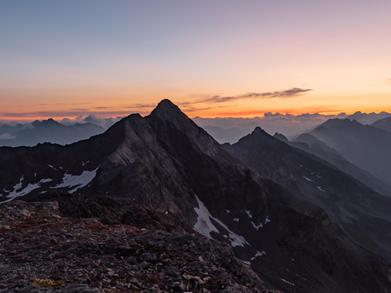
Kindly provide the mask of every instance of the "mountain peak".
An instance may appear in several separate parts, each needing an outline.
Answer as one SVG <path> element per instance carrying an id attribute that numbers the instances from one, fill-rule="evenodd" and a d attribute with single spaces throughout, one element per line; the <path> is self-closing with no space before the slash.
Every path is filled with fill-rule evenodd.
<path id="1" fill-rule="evenodd" d="M 319 126 L 317 127 L 327 127 L 332 128 L 336 127 L 353 126 L 360 125 L 362 124 L 357 121 L 358 120 L 346 118 L 344 119 L 334 118 L 328 120 Z"/>
<path id="2" fill-rule="evenodd" d="M 260 135 L 264 136 L 265 135 L 269 136 L 269 134 L 263 129 L 260 127 L 258 126 L 253 130 L 252 135 Z"/>
<path id="3" fill-rule="evenodd" d="M 168 99 L 162 99 L 164 100 L 160 101 L 156 108 L 151 112 L 150 117 L 154 117 L 159 119 L 160 120 L 165 121 L 169 121 L 173 123 L 178 127 L 184 127 L 184 126 L 189 124 L 190 122 L 192 126 L 194 123 L 182 112 L 180 108 Z"/>
<path id="4" fill-rule="evenodd" d="M 263 143 L 267 141 L 275 141 L 276 139 L 274 138 L 264 130 L 261 127 L 257 126 L 251 133 L 241 138 L 238 143 L 241 142 L 259 143 L 259 142 Z"/>
<path id="5" fill-rule="evenodd" d="M 31 123 L 34 127 L 41 127 L 58 126 L 62 126 L 64 125 L 60 123 L 51 118 L 50 118 L 46 120 L 37 120 Z"/>
<path id="6" fill-rule="evenodd" d="M 158 111 L 156 112 L 174 113 L 172 112 L 182 113 L 182 112 L 179 107 L 170 100 L 168 99 L 164 99 L 162 100 L 161 100 L 153 111 L 153 112 Z"/>

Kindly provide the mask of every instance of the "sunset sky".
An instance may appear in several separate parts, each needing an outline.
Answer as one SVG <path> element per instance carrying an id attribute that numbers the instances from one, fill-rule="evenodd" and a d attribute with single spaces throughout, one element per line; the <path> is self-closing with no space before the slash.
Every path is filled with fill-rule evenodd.
<path id="1" fill-rule="evenodd" d="M 0 120 L 28 120 L 50 117 L 59 118 L 68 117 L 73 118 L 93 113 L 103 116 L 119 116 L 134 112 L 147 113 L 161 98 L 168 98 L 177 103 L 192 117 L 259 116 L 266 112 L 298 113 L 317 112 L 330 114 L 339 112 L 370 111 L 391 111 L 391 0 L 364 1 L 360 0 L 232 1 L 228 0 L 186 1 L 155 0 L 133 1 L 79 1 L 1 0 L 0 5 Z"/>

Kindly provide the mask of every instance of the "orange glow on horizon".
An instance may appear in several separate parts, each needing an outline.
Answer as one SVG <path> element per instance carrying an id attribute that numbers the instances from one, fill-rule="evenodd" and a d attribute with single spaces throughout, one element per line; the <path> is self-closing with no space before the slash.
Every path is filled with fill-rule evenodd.
<path id="1" fill-rule="evenodd" d="M 366 105 L 364 108 L 357 105 L 348 105 L 344 108 L 337 106 L 307 106 L 304 104 L 292 101 L 281 101 L 279 106 L 272 105 L 272 107 L 264 106 L 249 102 L 238 105 L 215 105 L 199 104 L 186 101 L 186 103 L 177 99 L 172 99 L 181 109 L 184 112 L 191 118 L 201 117 L 206 118 L 246 118 L 263 117 L 265 113 L 273 113 L 297 115 L 308 114 L 336 115 L 341 113 L 352 114 L 358 111 L 366 113 L 375 112 L 375 113 L 384 112 L 391 112 L 391 104 L 384 107 L 380 106 Z M 26 111 L 18 111 L 18 108 L 11 108 L 7 115 L 0 115 L 0 121 L 23 121 L 44 120 L 50 118 L 58 120 L 66 119 L 75 120 L 88 115 L 93 114 L 100 118 L 113 118 L 124 117 L 133 113 L 139 113 L 144 116 L 148 115 L 160 100 L 142 105 L 138 102 L 133 105 L 123 105 L 116 106 L 108 105 L 92 107 L 88 107 L 77 109 L 64 106 L 58 108 L 46 107 L 36 107 L 32 106 Z M 271 104 L 275 104 L 274 100 Z"/>

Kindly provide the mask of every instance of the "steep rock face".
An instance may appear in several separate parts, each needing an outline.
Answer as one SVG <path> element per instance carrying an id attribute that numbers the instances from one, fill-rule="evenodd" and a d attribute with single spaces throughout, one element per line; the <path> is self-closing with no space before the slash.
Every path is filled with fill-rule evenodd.
<path id="1" fill-rule="evenodd" d="M 205 202 L 213 214 L 220 216 L 224 214 L 226 209 L 235 210 L 252 209 L 257 216 L 257 220 L 262 221 L 266 218 L 267 214 L 266 193 L 261 180 L 254 179 L 256 175 L 242 165 L 235 159 L 210 136 L 202 129 L 198 127 L 188 118 L 174 105 L 168 101 L 163 101 L 152 113 L 147 119 L 155 130 L 160 143 L 166 149 L 170 156 L 175 158 L 176 165 L 194 192 L 202 202 Z"/>
<path id="2" fill-rule="evenodd" d="M 0 182 L 0 190 L 5 201 L 20 197 L 27 200 L 51 200 L 57 198 L 64 213 L 74 218 L 87 217 L 99 217 L 103 222 L 137 225 L 144 225 L 149 229 L 161 229 L 172 232 L 185 233 L 193 230 L 213 241 L 228 243 L 234 250 L 237 256 L 274 287 L 289 292 L 369 292 L 373 290 L 386 293 L 389 287 L 387 263 L 353 243 L 341 229 L 333 223 L 323 211 L 300 198 L 293 202 L 292 193 L 252 171 L 211 138 L 206 132 L 197 126 L 169 101 L 165 100 L 147 117 L 132 115 L 120 121 L 103 134 L 68 146 L 44 144 L 33 148 L 0 148 Z"/>

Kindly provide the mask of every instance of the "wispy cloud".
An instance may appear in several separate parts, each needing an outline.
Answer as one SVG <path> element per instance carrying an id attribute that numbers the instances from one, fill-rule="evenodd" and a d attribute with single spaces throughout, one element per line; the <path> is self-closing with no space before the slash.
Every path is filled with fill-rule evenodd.
<path id="1" fill-rule="evenodd" d="M 289 98 L 301 95 L 313 90 L 311 89 L 304 89 L 295 87 L 290 89 L 278 91 L 266 92 L 251 92 L 244 94 L 240 95 L 226 96 L 214 96 L 205 98 L 196 102 L 201 103 L 222 103 L 237 100 L 256 98 L 257 99 L 262 99 L 285 98 Z"/>
<path id="2" fill-rule="evenodd" d="M 386 79 L 385 83 L 387 84 L 391 84 L 391 78 L 387 79 Z"/>

